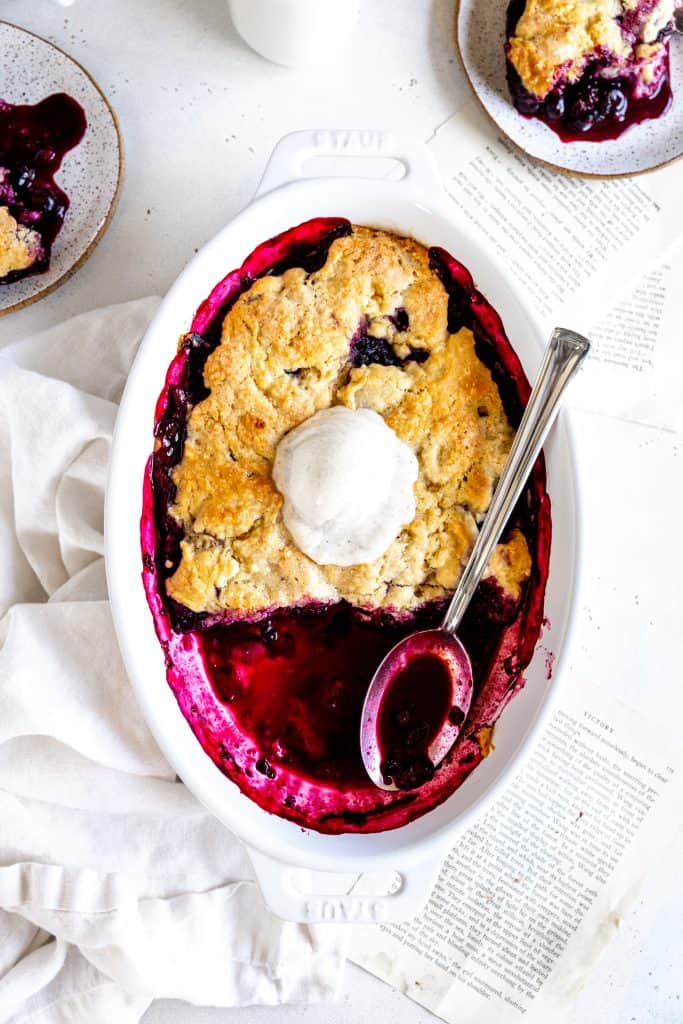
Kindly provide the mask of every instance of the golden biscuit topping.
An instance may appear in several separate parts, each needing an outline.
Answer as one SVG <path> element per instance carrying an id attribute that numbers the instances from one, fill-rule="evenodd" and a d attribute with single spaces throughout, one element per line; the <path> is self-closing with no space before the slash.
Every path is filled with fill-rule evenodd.
<path id="1" fill-rule="evenodd" d="M 0 279 L 7 276 L 10 272 L 24 270 L 31 266 L 39 256 L 41 249 L 40 235 L 26 226 L 19 224 L 11 214 L 6 206 L 0 206 Z"/>
<path id="2" fill-rule="evenodd" d="M 447 331 L 447 292 L 430 266 L 427 250 L 413 240 L 356 226 L 351 235 L 333 241 L 324 267 L 311 273 L 298 268 L 260 279 L 237 300 L 225 318 L 220 343 L 207 360 L 203 376 L 210 395 L 191 410 L 182 460 L 173 472 L 177 501 L 170 511 L 183 527 L 180 565 L 167 582 L 167 593 L 195 612 L 252 612 L 308 602 L 346 600 L 357 606 L 412 610 L 430 599 L 447 596 L 460 577 L 514 435 L 490 372 L 477 356 L 471 330 Z M 414 453 L 420 467 L 414 489 L 417 513 L 380 557 L 367 564 L 348 566 L 318 565 L 296 548 L 282 520 L 282 499 L 270 476 L 276 449 L 283 436 L 317 412 L 334 405 L 375 410 Z M 489 570 L 515 599 L 530 572 L 530 556 L 524 537 L 515 530 L 494 554 Z M 388 342 L 402 365 L 353 365 L 351 354 L 360 324 L 368 336 Z M 408 327 L 396 320 L 396 310 L 406 310 Z"/>

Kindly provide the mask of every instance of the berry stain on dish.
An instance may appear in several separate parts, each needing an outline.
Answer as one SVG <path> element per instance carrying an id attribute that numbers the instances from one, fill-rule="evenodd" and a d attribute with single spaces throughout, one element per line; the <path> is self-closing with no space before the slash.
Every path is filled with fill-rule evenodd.
<path id="1" fill-rule="evenodd" d="M 50 96 L 35 105 L 13 105 L 0 99 L 0 284 L 8 284 L 28 276 L 46 271 L 49 267 L 52 245 L 61 228 L 69 206 L 69 199 L 56 183 L 55 176 L 66 154 L 81 141 L 87 127 L 85 113 L 79 104 L 64 92 Z"/>
<path id="2" fill-rule="evenodd" d="M 327 833 L 372 832 L 399 827 L 446 800 L 488 753 L 491 727 L 518 690 L 539 637 L 549 562 L 551 523 L 543 460 L 540 456 L 458 632 L 472 660 L 473 698 L 468 712 L 452 707 L 437 659 L 419 659 L 391 695 L 380 724 L 382 752 L 402 786 L 397 791 L 378 790 L 365 773 L 358 737 L 361 712 L 369 681 L 387 652 L 407 634 L 438 626 L 477 532 L 531 390 L 496 312 L 477 289 L 467 269 L 443 250 L 334 218 L 317 218 L 264 243 L 217 285 L 200 307 L 172 362 L 156 406 L 154 450 L 145 473 L 141 530 L 143 583 L 167 665 L 167 678 L 183 713 L 209 758 L 259 806 L 308 828 Z M 379 559 L 363 565 L 320 565 L 296 548 L 282 521 L 283 500 L 272 481 L 272 464 L 281 438 L 321 410 L 337 406 L 374 410 L 417 457 L 416 512 Z M 424 761 L 433 734 L 451 713 L 460 736 L 437 768 Z M 416 698 L 414 673 L 424 680 Z"/>
<path id="3" fill-rule="evenodd" d="M 564 142 L 581 141 L 599 142 L 619 138 L 628 127 L 663 116 L 671 107 L 672 95 L 669 65 L 669 42 L 674 29 L 674 0 L 553 0 L 511 0 L 506 15 L 506 57 L 508 86 L 516 109 L 523 115 L 544 121 Z"/>

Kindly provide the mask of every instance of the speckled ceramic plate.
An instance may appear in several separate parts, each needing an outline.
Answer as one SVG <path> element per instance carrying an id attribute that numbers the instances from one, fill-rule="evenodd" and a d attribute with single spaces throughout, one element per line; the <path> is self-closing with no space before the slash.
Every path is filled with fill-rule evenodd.
<path id="1" fill-rule="evenodd" d="M 683 156 L 683 39 L 674 36 L 671 45 L 671 76 L 674 99 L 669 111 L 660 118 L 631 126 L 619 139 L 596 142 L 564 142 L 544 123 L 536 119 L 524 117 L 516 111 L 509 96 L 505 72 L 505 15 L 509 0 L 460 0 L 456 12 L 455 36 L 457 48 L 470 84 L 485 111 L 510 140 L 532 157 L 565 172 L 593 176 L 620 176 L 637 174 L 660 167 Z"/>
<path id="2" fill-rule="evenodd" d="M 55 179 L 70 199 L 70 206 L 63 225 L 53 245 L 50 266 L 46 271 L 0 287 L 0 315 L 27 305 L 56 288 L 86 260 L 108 226 L 118 198 L 123 172 L 123 148 L 116 117 L 98 86 L 78 63 L 50 43 L 14 25 L 0 21 L 0 97 L 11 104 L 35 103 L 54 93 L 65 92 L 75 99 L 85 111 L 88 125 L 82 141 L 66 155 Z"/>

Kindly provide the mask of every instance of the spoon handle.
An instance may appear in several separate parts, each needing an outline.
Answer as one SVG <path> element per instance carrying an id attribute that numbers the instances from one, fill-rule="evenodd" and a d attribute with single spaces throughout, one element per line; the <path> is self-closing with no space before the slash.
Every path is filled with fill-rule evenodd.
<path id="1" fill-rule="evenodd" d="M 589 341 L 573 331 L 562 328 L 555 328 L 545 352 L 541 367 L 497 486 L 468 561 L 443 620 L 442 628 L 453 634 L 457 631 L 464 613 L 486 569 L 493 551 L 503 531 L 509 516 L 525 485 L 529 474 L 559 408 L 560 401 L 567 385 L 591 347 Z"/>

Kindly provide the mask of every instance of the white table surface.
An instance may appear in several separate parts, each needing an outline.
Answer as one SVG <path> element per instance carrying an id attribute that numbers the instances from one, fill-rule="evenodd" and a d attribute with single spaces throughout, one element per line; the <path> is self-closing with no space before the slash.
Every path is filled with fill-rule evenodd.
<path id="1" fill-rule="evenodd" d="M 58 43 L 91 71 L 111 100 L 120 119 L 126 145 L 127 173 L 119 210 L 105 238 L 85 266 L 55 293 L 30 308 L 0 319 L 0 345 L 100 305 L 165 291 L 191 254 L 250 199 L 274 142 L 287 131 L 307 127 L 387 127 L 427 138 L 468 95 L 452 51 L 452 0 L 365 0 L 352 44 L 322 71 L 302 72 L 275 67 L 250 52 L 235 35 L 223 0 L 79 0 L 69 9 L 47 0 L 0 0 L 0 15 Z M 584 481 L 586 560 L 581 623 L 573 659 L 576 672 L 611 690 L 665 728 L 680 728 L 683 639 L 679 513 L 683 505 L 683 437 L 594 415 L 575 415 L 579 460 Z M 681 939 L 683 838 L 679 838 L 646 885 L 567 1019 L 574 1024 L 682 1024 Z M 328 1024 L 422 1024 L 436 1018 L 362 971 L 349 965 L 341 1002 L 336 1005 L 286 1008 L 201 1009 L 170 1001 L 157 1001 L 144 1016 L 144 1024 L 312 1024 L 323 1020 Z"/>

